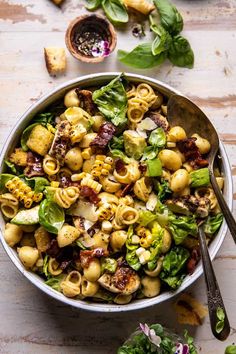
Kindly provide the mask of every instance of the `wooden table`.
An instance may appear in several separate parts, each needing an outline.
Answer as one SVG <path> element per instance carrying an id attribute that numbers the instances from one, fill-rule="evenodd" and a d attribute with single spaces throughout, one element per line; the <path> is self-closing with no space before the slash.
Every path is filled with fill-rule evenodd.
<path id="1" fill-rule="evenodd" d="M 23 354 L 42 353 L 65 354 L 69 353 L 92 354 L 104 354 L 115 353 L 118 346 L 137 325 L 139 321 L 160 322 L 167 326 L 180 329 L 177 325 L 171 302 L 148 309 L 131 313 L 106 315 L 75 310 L 49 298 L 33 286 L 18 272 L 0 246 L 0 278 L 1 282 L 0 301 L 0 353 L 18 353 Z M 73 0 L 66 0 L 61 10 L 47 0 L 0 0 L 0 88 L 0 142 L 2 146 L 12 127 L 21 114 L 42 95 L 66 80 L 82 75 L 95 72 L 128 70 L 136 72 L 119 64 L 114 54 L 100 65 L 83 65 L 68 54 L 68 67 L 66 75 L 56 78 L 50 77 L 45 68 L 43 53 L 43 46 L 65 46 L 64 41 L 65 30 L 71 20 L 83 12 L 83 1 Z M 195 66 L 193 70 L 177 68 L 168 63 L 152 70 L 141 71 L 141 73 L 160 79 L 178 89 L 191 98 L 206 112 L 215 125 L 226 148 L 230 160 L 234 182 L 236 178 L 236 56 L 236 0 L 187 1 L 174 0 L 183 15 L 185 22 L 184 33 L 191 43 L 195 53 Z M 236 247 L 228 234 L 220 251 L 214 261 L 214 265 L 225 302 L 232 328 L 231 334 L 226 343 L 219 342 L 212 337 L 208 317 L 202 326 L 190 330 L 204 354 L 223 354 L 225 346 L 236 340 Z M 127 27 L 126 31 L 118 32 L 118 48 L 131 48 L 140 41 L 131 35 L 131 30 Z M 195 285 L 188 290 L 204 303 L 206 302 L 204 281 L 202 277 Z"/>

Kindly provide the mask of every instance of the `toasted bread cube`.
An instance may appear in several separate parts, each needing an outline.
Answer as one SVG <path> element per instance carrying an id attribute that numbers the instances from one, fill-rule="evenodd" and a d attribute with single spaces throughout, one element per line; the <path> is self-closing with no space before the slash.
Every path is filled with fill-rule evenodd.
<path id="1" fill-rule="evenodd" d="M 55 5 L 60 6 L 64 0 L 51 0 Z"/>
<path id="2" fill-rule="evenodd" d="M 9 161 L 19 166 L 27 166 L 27 152 L 25 152 L 20 148 L 16 148 L 13 153 L 9 156 Z"/>
<path id="3" fill-rule="evenodd" d="M 42 125 L 38 125 L 33 128 L 27 141 L 27 145 L 29 149 L 37 153 L 42 156 L 46 155 L 52 143 L 54 135 L 44 127 Z"/>
<path id="4" fill-rule="evenodd" d="M 54 47 L 46 47 L 48 48 L 44 48 L 44 52 L 46 65 L 48 71 L 50 75 L 56 75 L 56 74 L 64 72 L 66 68 L 66 57 L 64 48 Z"/>

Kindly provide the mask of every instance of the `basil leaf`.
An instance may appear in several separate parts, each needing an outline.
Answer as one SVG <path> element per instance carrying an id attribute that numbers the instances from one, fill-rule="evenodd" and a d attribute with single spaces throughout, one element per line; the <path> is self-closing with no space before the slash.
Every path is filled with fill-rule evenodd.
<path id="1" fill-rule="evenodd" d="M 44 191 L 45 187 L 50 185 L 49 181 L 46 178 L 42 177 L 38 177 L 28 178 L 26 177 L 25 179 L 27 183 L 36 193 L 40 193 Z"/>
<path id="2" fill-rule="evenodd" d="M 125 124 L 127 120 L 126 116 L 127 108 L 127 97 L 126 92 L 122 83 L 122 76 L 120 75 L 112 80 L 108 85 L 104 86 L 97 90 L 93 92 L 93 97 L 92 95 L 93 100 L 98 107 L 99 111 L 116 126 L 120 125 Z"/>
<path id="3" fill-rule="evenodd" d="M 152 52 L 152 43 L 144 43 L 139 45 L 130 52 L 127 52 L 122 50 L 118 50 L 118 60 L 124 64 L 131 67 L 139 69 L 146 69 L 154 67 L 159 65 L 163 63 L 167 56 L 168 55 L 164 52 L 154 56 Z"/>
<path id="4" fill-rule="evenodd" d="M 231 345 L 227 346 L 225 350 L 225 354 L 236 354 L 236 345 Z"/>
<path id="5" fill-rule="evenodd" d="M 97 9 L 100 5 L 101 7 L 102 1 L 103 0 L 87 0 L 87 5 L 85 6 L 87 9 L 92 11 Z"/>
<path id="6" fill-rule="evenodd" d="M 115 149 L 114 150 L 110 150 L 111 153 L 113 157 L 119 158 L 125 162 L 123 163 L 127 163 L 127 164 L 131 162 L 131 159 L 124 154 L 121 150 Z"/>
<path id="7" fill-rule="evenodd" d="M 216 325 L 215 329 L 217 333 L 221 333 L 223 331 L 224 327 L 224 321 L 218 321 Z"/>
<path id="8" fill-rule="evenodd" d="M 173 36 L 168 52 L 168 59 L 175 65 L 181 67 L 193 68 L 194 62 L 194 54 L 192 49 L 187 39 L 181 36 L 182 35 L 178 35 L 174 37 Z"/>
<path id="9" fill-rule="evenodd" d="M 111 22 L 116 23 L 127 23 L 129 19 L 128 14 L 126 8 L 120 0 L 102 0 L 102 6 L 105 13 L 107 17 Z"/>
<path id="10" fill-rule="evenodd" d="M 18 175 L 18 172 L 14 164 L 7 160 L 4 160 L 5 165 L 9 168 L 11 172 L 17 175 Z"/>
<path id="11" fill-rule="evenodd" d="M 143 157 L 142 155 L 141 161 L 150 160 L 154 159 L 157 155 L 158 151 L 158 149 L 157 149 L 152 146 L 148 146 L 144 148 Z"/>
<path id="12" fill-rule="evenodd" d="M 159 55 L 159 54 L 168 50 L 172 40 L 170 34 L 161 26 L 159 26 L 155 28 L 155 32 L 157 35 L 152 44 L 152 53 L 154 56 Z"/>
<path id="13" fill-rule="evenodd" d="M 165 146 L 166 142 L 166 136 L 164 131 L 161 127 L 152 131 L 150 135 L 148 140 L 149 144 L 156 148 L 161 148 Z"/>
<path id="14" fill-rule="evenodd" d="M 61 228 L 63 224 L 65 219 L 64 210 L 60 206 L 53 202 L 49 201 L 46 198 L 45 200 L 41 202 L 39 210 L 39 223 L 48 231 L 52 233 L 57 234 L 58 232 Z"/>
<path id="15" fill-rule="evenodd" d="M 161 23 L 161 24 L 170 34 L 175 35 L 181 32 L 183 28 L 183 19 L 181 15 L 173 4 L 167 0 L 154 0 L 154 3 L 160 15 Z"/>
<path id="16" fill-rule="evenodd" d="M 221 321 L 224 321 L 225 317 L 225 315 L 224 310 L 220 307 L 218 307 L 217 310 L 216 314 L 218 319 Z"/>
<path id="17" fill-rule="evenodd" d="M 23 132 L 21 138 L 21 146 L 23 150 L 24 151 L 28 151 L 27 141 L 30 135 L 32 130 L 35 126 L 40 125 L 37 123 L 36 123 L 29 125 Z"/>
<path id="18" fill-rule="evenodd" d="M 7 174 L 3 173 L 5 174 L 0 174 L 0 191 L 1 193 L 7 190 L 5 186 L 6 183 L 10 180 L 14 178 L 15 176 L 11 174 Z"/>
<path id="19" fill-rule="evenodd" d="M 54 118 L 54 114 L 50 112 L 45 112 L 47 113 L 41 113 L 37 115 L 36 116 L 33 120 L 33 122 L 43 124 L 41 125 L 47 126 L 49 123 L 50 125 L 54 122 L 52 122 Z"/>

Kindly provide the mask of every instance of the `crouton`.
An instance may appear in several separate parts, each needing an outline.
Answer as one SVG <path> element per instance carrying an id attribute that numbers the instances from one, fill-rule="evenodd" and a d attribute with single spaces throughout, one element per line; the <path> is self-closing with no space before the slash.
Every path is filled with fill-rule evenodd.
<path id="1" fill-rule="evenodd" d="M 177 314 L 177 319 L 180 324 L 186 324 L 193 325 L 197 326 L 202 324 L 202 319 L 206 316 L 208 312 L 205 306 L 204 306 L 196 300 L 196 299 L 185 293 L 179 297 L 174 306 Z"/>
<path id="2" fill-rule="evenodd" d="M 66 57 L 64 48 L 54 47 L 46 47 L 48 48 L 44 48 L 44 52 L 46 65 L 48 71 L 50 75 L 56 75 L 56 74 L 64 72 L 66 69 Z"/>
<path id="3" fill-rule="evenodd" d="M 63 2 L 65 0 L 51 0 L 55 5 L 60 6 Z"/>
<path id="4" fill-rule="evenodd" d="M 16 148 L 13 153 L 9 156 L 9 161 L 19 166 L 27 166 L 27 152 L 25 152 L 20 148 Z"/>
<path id="5" fill-rule="evenodd" d="M 42 156 L 46 155 L 52 143 L 54 135 L 46 129 L 46 128 L 41 125 L 36 125 L 32 130 L 26 144 L 30 150 L 31 150 L 37 153 Z"/>

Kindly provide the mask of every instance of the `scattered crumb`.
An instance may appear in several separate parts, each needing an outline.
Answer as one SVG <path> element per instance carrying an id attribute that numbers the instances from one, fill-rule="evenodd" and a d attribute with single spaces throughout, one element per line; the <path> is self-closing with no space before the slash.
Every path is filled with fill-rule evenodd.
<path id="1" fill-rule="evenodd" d="M 227 118 L 228 116 L 228 114 L 226 114 L 225 113 L 224 118 Z"/>
<path id="2" fill-rule="evenodd" d="M 54 75 L 65 72 L 66 68 L 66 57 L 65 50 L 64 48 L 54 47 L 46 47 L 48 48 L 44 48 L 44 52 L 46 65 L 48 71 L 50 75 Z"/>
<path id="3" fill-rule="evenodd" d="M 228 53 L 229 52 L 225 51 L 225 56 L 228 60 Z"/>
<path id="4" fill-rule="evenodd" d="M 177 314 L 177 319 L 180 324 L 187 324 L 195 326 L 201 325 L 203 319 L 207 314 L 208 313 L 207 308 L 200 303 L 194 298 L 186 293 L 183 293 L 178 299 L 174 305 L 175 310 Z"/>
<path id="5" fill-rule="evenodd" d="M 215 53 L 217 56 L 221 56 L 221 54 L 219 50 L 216 50 Z"/>
<path id="6" fill-rule="evenodd" d="M 228 76 L 231 74 L 232 74 L 232 72 L 229 67 L 224 67 L 224 69 L 223 70 L 225 75 Z"/>

